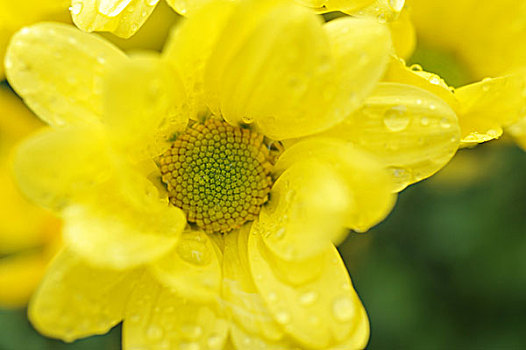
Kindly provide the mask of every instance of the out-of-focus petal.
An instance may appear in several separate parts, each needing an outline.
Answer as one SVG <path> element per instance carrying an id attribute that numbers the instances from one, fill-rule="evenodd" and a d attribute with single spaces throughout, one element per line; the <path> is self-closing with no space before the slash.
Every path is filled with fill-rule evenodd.
<path id="1" fill-rule="evenodd" d="M 411 20 L 409 10 L 403 10 L 400 15 L 395 21 L 389 23 L 389 27 L 391 31 L 391 35 L 393 43 L 394 48 L 396 55 L 404 59 L 408 59 L 412 55 L 416 45 L 416 34 L 415 29 Z"/>
<path id="2" fill-rule="evenodd" d="M 204 303 L 190 299 L 184 298 L 172 292 L 161 284 L 152 276 L 148 274 L 144 274 L 131 296 L 126 311 L 123 329 L 123 347 L 127 349 L 199 349 L 222 350 L 227 337 L 228 325 L 217 303 Z"/>
<path id="3" fill-rule="evenodd" d="M 480 82 L 461 87 L 454 92 L 459 102 L 458 113 L 459 121 L 461 129 L 461 140 L 463 145 L 471 145 L 491 140 L 500 137 L 503 131 L 503 127 L 509 126 L 520 118 L 526 106 L 526 89 L 524 80 L 520 76 L 512 75 L 496 78 L 487 78 Z"/>
<path id="4" fill-rule="evenodd" d="M 347 271 L 335 247 L 329 247 L 317 257 L 315 265 L 308 264 L 302 266 L 301 262 L 288 263 L 278 258 L 270 252 L 264 242 L 258 234 L 251 233 L 249 237 L 248 248 L 251 271 L 258 290 L 275 319 L 290 336 L 306 346 L 317 348 L 328 348 L 333 344 L 355 337 L 356 342 L 363 346 L 367 341 L 369 332 L 364 332 L 361 328 L 363 321 L 361 314 L 363 307 L 353 288 Z M 283 271 L 290 271 L 295 269 L 300 272 L 304 279 L 295 281 L 295 273 L 283 277 Z"/>
<path id="5" fill-rule="evenodd" d="M 386 217 L 393 207 L 396 197 L 392 192 L 393 184 L 388 172 L 380 161 L 373 156 L 358 149 L 349 143 L 339 139 L 318 137 L 299 142 L 287 149 L 280 156 L 274 168 L 275 172 L 281 172 L 296 162 L 305 159 L 316 159 L 324 162 L 332 168 L 337 170 L 339 174 L 345 181 L 352 200 L 349 210 L 346 216 L 346 226 L 357 231 L 366 231 Z"/>
<path id="6" fill-rule="evenodd" d="M 7 77 L 10 83 L 31 109 L 43 120 L 52 125 L 74 124 L 98 121 L 102 110 L 101 100 L 102 84 L 102 76 L 109 68 L 121 65 L 127 57 L 111 44 L 95 35 L 86 34 L 69 25 L 54 23 L 42 23 L 24 28 L 15 34 L 7 50 L 5 64 Z"/>
<path id="7" fill-rule="evenodd" d="M 323 134 L 327 136 L 338 137 L 353 143 L 378 157 L 390 170 L 395 184 L 394 191 L 400 191 L 407 186 L 430 176 L 446 165 L 458 148 L 460 139 L 460 130 L 456 114 L 447 103 L 437 96 L 417 87 L 403 84 L 387 83 L 380 83 L 361 109 L 350 116 L 343 122 Z"/>
<path id="8" fill-rule="evenodd" d="M 110 177 L 112 171 L 102 136 L 97 130 L 90 131 L 86 129 L 72 128 L 62 128 L 58 130 L 44 130 L 24 141 L 15 152 L 14 171 L 16 179 L 23 193 L 38 204 L 55 210 L 59 210 L 68 204 L 75 197 L 89 190 L 92 186 L 105 180 Z"/>
<path id="9" fill-rule="evenodd" d="M 72 0 L 70 9 L 74 23 L 81 29 L 88 32 L 95 31 L 109 31 L 121 37 L 127 38 L 133 35 L 143 24 L 153 11 L 159 0 Z"/>
<path id="10" fill-rule="evenodd" d="M 209 0 L 166 0 L 169 5 L 178 13 L 182 15 L 191 15 L 199 8 L 211 1 Z"/>
<path id="11" fill-rule="evenodd" d="M 125 272 L 114 270 L 93 268 L 76 255 L 65 249 L 54 260 L 29 306 L 29 318 L 36 329 L 44 335 L 58 338 L 68 341 L 95 334 L 104 334 L 123 319 L 124 308 L 130 294 L 134 280 L 140 277 L 140 272 L 133 270 Z"/>
<path id="12" fill-rule="evenodd" d="M 332 169 L 329 163 L 324 163 L 317 160 L 304 160 L 293 164 L 277 179 L 271 190 L 269 202 L 261 208 L 259 219 L 252 225 L 251 232 L 261 236 L 265 242 L 274 253 L 287 260 L 300 260 L 317 254 L 327 249 L 331 245 L 331 241 L 340 242 L 347 232 L 345 226 L 349 209 L 352 204 L 352 198 L 344 180 L 336 170 Z"/>
<path id="13" fill-rule="evenodd" d="M 109 72 L 103 86 L 103 120 L 108 128 L 112 142 L 124 151 L 131 153 L 137 153 L 140 158 L 156 157 L 169 147 L 168 140 L 174 133 L 183 130 L 187 123 L 188 115 L 181 109 L 185 102 L 185 95 L 183 87 L 172 67 L 162 60 L 155 54 L 142 54 L 133 57 Z"/>
<path id="14" fill-rule="evenodd" d="M 151 270 L 158 280 L 168 288 L 176 290 L 180 296 L 197 300 L 206 301 L 215 301 L 220 293 L 221 283 L 221 270 L 220 261 L 213 243 L 205 233 L 200 231 L 186 231 L 181 237 L 175 248 L 170 252 L 157 261 L 151 264 Z"/>
<path id="15" fill-rule="evenodd" d="M 0 307 L 5 307 L 12 308 L 25 306 L 34 291 L 40 282 L 44 274 L 47 263 L 47 261 L 41 252 L 23 254 L 22 253 L 11 257 L 3 257 L 0 261 Z"/>

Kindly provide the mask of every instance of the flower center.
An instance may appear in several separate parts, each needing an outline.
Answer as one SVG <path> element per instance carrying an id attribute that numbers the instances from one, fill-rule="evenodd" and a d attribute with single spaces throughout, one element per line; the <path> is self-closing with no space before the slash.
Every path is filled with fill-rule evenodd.
<path id="1" fill-rule="evenodd" d="M 263 142 L 263 135 L 238 127 L 234 127 L 225 122 L 213 119 L 209 119 L 203 123 L 195 123 L 176 139 L 171 148 L 160 159 L 162 179 L 167 186 L 170 202 L 181 209 L 186 213 L 188 221 L 196 224 L 207 233 L 225 233 L 241 226 L 247 221 L 255 219 L 262 204 L 267 201 L 272 181 L 270 174 L 269 150 Z"/>

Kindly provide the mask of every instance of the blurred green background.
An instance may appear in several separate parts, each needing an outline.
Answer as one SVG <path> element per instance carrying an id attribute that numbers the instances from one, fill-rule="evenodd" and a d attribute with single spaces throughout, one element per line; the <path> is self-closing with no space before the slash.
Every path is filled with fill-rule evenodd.
<path id="1" fill-rule="evenodd" d="M 526 349 L 526 337 L 524 331 L 526 320 L 526 154 L 514 146 L 500 143 L 480 146 L 473 150 L 460 151 L 454 161 L 437 175 L 402 192 L 393 212 L 385 221 L 366 234 L 351 234 L 340 249 L 352 275 L 353 281 L 369 313 L 371 325 L 371 337 L 369 349 Z M 55 349 L 62 350 L 119 349 L 120 327 L 115 328 L 109 335 L 95 337 L 69 344 L 43 338 L 34 332 L 28 323 L 23 311 L 0 311 L 0 350 Z"/>

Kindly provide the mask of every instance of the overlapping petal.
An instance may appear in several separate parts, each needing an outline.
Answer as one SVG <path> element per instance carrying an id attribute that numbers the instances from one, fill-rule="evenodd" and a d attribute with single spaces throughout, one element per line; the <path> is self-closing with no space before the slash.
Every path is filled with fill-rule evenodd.
<path id="1" fill-rule="evenodd" d="M 136 55 L 113 69 L 107 75 L 103 81 L 103 120 L 111 136 L 111 141 L 126 153 L 134 153 L 143 158 L 159 156 L 169 146 L 168 141 L 175 132 L 183 130 L 189 117 L 182 106 L 185 105 L 185 93 L 182 85 L 172 67 L 152 53 Z"/>
<path id="2" fill-rule="evenodd" d="M 500 137 L 503 131 L 502 128 L 510 125 L 518 120 L 522 115 L 526 106 L 526 92 L 525 81 L 519 75 L 510 75 L 501 77 L 484 79 L 480 82 L 461 87 L 454 92 L 459 102 L 458 114 L 461 131 L 461 140 L 464 145 L 471 145 L 491 140 Z"/>
<path id="3" fill-rule="evenodd" d="M 332 345 L 353 338 L 360 348 L 364 346 L 368 339 L 368 329 L 364 333 L 363 326 L 363 321 L 360 317 L 363 307 L 352 287 L 348 273 L 335 247 L 331 247 L 317 255 L 314 266 L 310 260 L 305 263 L 298 261 L 290 263 L 280 259 L 271 252 L 259 235 L 250 233 L 248 244 L 248 255 L 251 269 L 256 287 L 275 319 L 290 336 L 306 346 L 321 348 L 328 348 Z M 292 271 L 299 268 L 303 276 L 300 281 Z M 283 271 L 290 271 L 289 275 L 284 275 Z"/>
<path id="4" fill-rule="evenodd" d="M 220 293 L 222 276 L 221 271 L 221 262 L 218 252 L 210 238 L 204 232 L 198 231 L 186 231 L 181 237 L 175 248 L 169 253 L 165 255 L 160 259 L 151 264 L 151 271 L 157 278 L 161 282 L 168 288 L 176 290 L 179 296 L 189 298 L 196 298 L 203 301 L 216 301 Z"/>
<path id="5" fill-rule="evenodd" d="M 269 202 L 261 208 L 259 219 L 252 225 L 251 232 L 262 237 L 265 242 L 274 253 L 287 260 L 298 260 L 315 255 L 324 250 L 330 245 L 331 241 L 340 242 L 347 232 L 345 226 L 352 199 L 344 179 L 328 163 L 324 163 L 314 159 L 294 163 L 277 179 L 271 190 Z"/>
<path id="6" fill-rule="evenodd" d="M 157 259 L 171 250 L 177 242 L 186 224 L 186 218 L 181 209 L 169 205 L 167 201 L 160 199 L 156 187 L 143 176 L 132 172 L 128 174 L 121 168 L 118 175 L 124 179 L 124 184 L 117 183 L 110 181 L 93 188 L 91 193 L 79 198 L 76 203 L 71 204 L 62 212 L 65 222 L 63 231 L 65 242 L 76 252 L 82 256 L 89 259 L 93 264 L 121 269 L 134 267 Z M 131 177 L 126 181 L 125 176 Z"/>
<path id="7" fill-rule="evenodd" d="M 327 131 L 324 135 L 334 137 L 338 137 L 351 142 L 377 156 L 390 169 L 395 185 L 393 191 L 400 191 L 410 184 L 429 177 L 447 164 L 458 148 L 460 140 L 460 130 L 456 114 L 449 105 L 437 96 L 417 87 L 409 85 L 392 83 L 380 83 L 361 109 L 347 118 L 344 122 Z"/>
<path id="8" fill-rule="evenodd" d="M 124 348 L 133 349 L 139 348 L 154 349 L 199 349 L 222 350 L 227 337 L 228 325 L 220 308 L 217 303 L 205 303 L 181 297 L 162 285 L 151 275 L 145 273 L 130 297 L 126 312 L 123 329 L 123 342 Z"/>
<path id="9" fill-rule="evenodd" d="M 265 340 L 272 343 L 280 342 L 284 335 L 284 333 L 280 326 L 276 322 L 267 308 L 262 298 L 258 293 L 251 274 L 248 256 L 248 233 L 250 229 L 250 225 L 246 225 L 239 230 L 228 234 L 225 238 L 225 244 L 223 266 L 223 293 L 222 295 L 234 323 L 232 337 L 234 338 L 234 342 L 244 344 L 245 339 L 255 337 L 254 346 L 258 344 L 265 344 Z"/>
<path id="10" fill-rule="evenodd" d="M 385 218 L 392 208 L 394 204 L 396 196 L 392 194 L 393 185 L 387 169 L 374 156 L 367 154 L 345 141 L 338 139 L 316 137 L 295 144 L 281 154 L 273 171 L 280 172 L 304 158 L 322 160 L 327 166 L 337 170 L 341 178 L 345 180 L 348 192 L 352 199 L 346 218 L 346 227 L 359 231 L 364 232 Z"/>
<path id="11" fill-rule="evenodd" d="M 125 305 L 133 285 L 133 281 L 140 276 L 141 271 L 131 270 L 126 272 L 114 270 L 94 268 L 74 254 L 68 250 L 64 250 L 55 258 L 39 288 L 31 301 L 28 312 L 30 320 L 38 331 L 48 336 L 55 337 L 70 341 L 90 335 L 105 333 L 123 319 Z"/>
<path id="12" fill-rule="evenodd" d="M 88 32 L 95 31 L 109 31 L 121 37 L 127 38 L 133 35 L 142 25 L 147 19 L 153 11 L 159 0 L 72 0 L 70 9 L 74 23 L 81 29 Z"/>
<path id="13" fill-rule="evenodd" d="M 41 23 L 21 30 L 14 35 L 6 55 L 6 74 L 10 83 L 31 109 L 43 120 L 52 125 L 91 123 L 98 121 L 102 111 L 101 98 L 103 74 L 113 67 L 121 65 L 126 58 L 124 54 L 111 44 L 95 35 L 91 35 L 81 32 L 69 25 L 54 23 Z"/>

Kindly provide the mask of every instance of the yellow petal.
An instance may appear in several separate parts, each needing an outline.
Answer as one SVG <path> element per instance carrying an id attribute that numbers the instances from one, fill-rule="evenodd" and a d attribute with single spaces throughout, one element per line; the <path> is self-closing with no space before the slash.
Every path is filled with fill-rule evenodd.
<path id="1" fill-rule="evenodd" d="M 123 329 L 123 345 L 125 349 L 199 349 L 222 350 L 227 336 L 228 324 L 221 312 L 218 305 L 214 303 L 202 303 L 180 297 L 164 287 L 149 274 L 145 274 L 138 284 L 130 298 L 126 311 Z"/>
<path id="2" fill-rule="evenodd" d="M 455 110 L 458 108 L 458 103 L 453 93 L 453 89 L 449 87 L 441 77 L 435 74 L 421 70 L 423 68 L 417 64 L 407 67 L 405 61 L 395 56 L 392 56 L 388 68 L 382 81 L 412 85 L 428 91 L 436 95 L 445 101 Z"/>
<path id="3" fill-rule="evenodd" d="M 340 342 L 355 336 L 358 342 L 363 343 L 367 340 L 368 333 L 357 332 L 362 321 L 361 316 L 362 305 L 353 289 L 349 276 L 337 251 L 334 247 L 330 247 L 321 253 L 317 260 L 317 268 L 308 270 L 310 266 L 306 265 L 303 274 L 310 277 L 302 282 L 293 284 L 282 278 L 276 272 L 276 266 L 281 271 L 286 270 L 288 263 L 278 259 L 269 252 L 260 236 L 250 233 L 248 247 L 251 271 L 258 290 L 275 319 L 285 330 L 291 336 L 306 346 L 316 348 L 328 348 L 331 344 Z"/>
<path id="4" fill-rule="evenodd" d="M 526 2 L 513 0 L 489 1 L 482 2 L 475 0 L 444 0 L 440 1 L 418 0 L 411 0 L 412 15 L 420 40 L 424 43 L 452 53 L 469 68 L 472 77 L 476 80 L 489 76 L 498 76 L 510 72 L 514 69 L 523 66 L 526 61 L 526 47 L 524 39 L 526 35 Z"/>
<path id="5" fill-rule="evenodd" d="M 325 136 L 338 137 L 351 142 L 357 146 L 364 149 L 378 157 L 389 169 L 392 175 L 395 186 L 393 191 L 400 191 L 407 186 L 430 176 L 446 165 L 455 153 L 459 145 L 460 131 L 456 114 L 445 101 L 427 91 L 410 85 L 390 83 L 380 83 L 375 91 L 366 101 L 363 107 L 357 112 L 348 117 L 345 121 L 324 133 Z"/>
<path id="6" fill-rule="evenodd" d="M 127 268 L 140 265 L 157 259 L 171 250 L 177 242 L 186 224 L 186 219 L 184 214 L 180 209 L 170 205 L 164 200 L 160 200 L 156 188 L 146 178 L 134 177 L 130 174 L 119 173 L 121 177 L 130 176 L 129 185 L 119 191 L 118 184 L 109 183 L 102 186 L 94 187 L 89 195 L 78 199 L 77 203 L 70 205 L 63 211 L 64 225 L 64 239 L 71 249 L 94 264 L 114 268 Z"/>
<path id="7" fill-rule="evenodd" d="M 82 337 L 98 334 L 104 334 L 123 319 L 124 308 L 131 290 L 133 281 L 139 277 L 140 272 L 133 270 L 124 272 L 114 270 L 93 268 L 68 250 L 63 250 L 53 261 L 45 277 L 30 303 L 28 313 L 33 326 L 41 333 L 48 336 L 62 339 L 69 342 Z"/>
<path id="8" fill-rule="evenodd" d="M 322 12 L 339 11 L 348 13 L 364 8 L 372 3 L 376 0 L 295 0 L 299 3 L 305 6 L 310 7 L 317 11 Z"/>
<path id="9" fill-rule="evenodd" d="M 385 218 L 392 208 L 396 198 L 392 193 L 393 185 L 389 174 L 381 162 L 370 155 L 354 147 L 343 140 L 318 137 L 302 141 L 285 150 L 280 156 L 274 168 L 276 172 L 282 171 L 296 162 L 306 158 L 322 161 L 329 165 L 338 172 L 345 181 L 352 200 L 349 210 L 346 216 L 346 226 L 357 231 L 364 232 Z"/>
<path id="10" fill-rule="evenodd" d="M 197 9 L 201 7 L 205 4 L 211 1 L 209 0 L 166 0 L 169 5 L 178 13 L 182 15 L 193 15 Z"/>
<path id="11" fill-rule="evenodd" d="M 461 87 L 454 92 L 459 102 L 458 113 L 459 121 L 461 129 L 461 141 L 463 145 L 471 145 L 491 140 L 500 137 L 503 131 L 502 128 L 510 125 L 519 119 L 526 105 L 526 89 L 525 82 L 519 76 L 511 75 L 492 79 L 488 78 L 480 82 Z"/>
<path id="12" fill-rule="evenodd" d="M 405 10 L 401 12 L 399 17 L 394 21 L 389 23 L 389 27 L 391 31 L 392 40 L 396 55 L 404 59 L 408 59 L 412 54 L 415 48 L 416 44 L 416 34 L 415 29 L 411 20 L 409 10 Z"/>
<path id="13" fill-rule="evenodd" d="M 268 246 L 278 255 L 287 260 L 294 260 L 303 259 L 325 250 L 332 241 L 340 242 L 347 232 L 345 225 L 351 202 L 351 198 L 344 179 L 333 169 L 329 163 L 323 163 L 316 160 L 305 160 L 293 164 L 277 179 L 271 190 L 269 202 L 261 208 L 259 220 L 254 223 L 251 230 L 255 234 L 261 235 Z"/>
<path id="14" fill-rule="evenodd" d="M 40 205 L 56 210 L 61 209 L 76 196 L 90 189 L 93 185 L 102 182 L 111 175 L 108 157 L 101 134 L 95 130 L 91 130 L 68 127 L 55 130 L 46 129 L 27 139 L 19 146 L 15 153 L 14 172 L 20 188 L 25 195 Z"/>
<path id="15" fill-rule="evenodd" d="M 153 11 L 159 0 L 72 0 L 70 9 L 74 23 L 81 29 L 85 31 L 108 31 L 113 33 L 118 36 L 127 38 L 133 35 L 143 24 Z"/>
<path id="16" fill-rule="evenodd" d="M 215 301 L 220 293 L 221 279 L 221 270 L 219 258 L 213 243 L 205 232 L 198 231 L 186 231 L 181 237 L 175 248 L 168 254 L 151 264 L 151 271 L 166 287 L 175 289 L 181 297 L 191 298 L 202 301 Z"/>
<path id="17" fill-rule="evenodd" d="M 369 339 L 370 329 L 368 317 L 365 310 L 362 306 L 357 313 L 355 327 L 348 338 L 341 342 L 338 342 L 329 348 L 328 350 L 361 349 L 365 349 Z"/>
<path id="18" fill-rule="evenodd" d="M 389 33 L 385 27 L 373 21 L 348 18 L 332 21 L 322 27 L 318 17 L 302 8 L 287 4 L 262 9 L 256 19 L 252 18 L 253 7 L 246 5 L 246 9 L 240 6 L 231 19 L 233 24 L 225 28 L 218 40 L 217 48 L 210 57 L 205 78 L 205 86 L 209 105 L 215 113 L 219 113 L 232 124 L 255 122 L 265 135 L 275 139 L 281 139 L 301 136 L 325 129 L 341 120 L 345 115 L 358 107 L 362 100 L 370 91 L 383 72 L 390 47 Z"/>
<path id="19" fill-rule="evenodd" d="M 29 299 L 40 282 L 44 274 L 47 261 L 40 252 L 36 253 L 19 254 L 11 257 L 2 257 L 0 260 L 0 307 L 8 308 L 21 307 L 25 306 Z"/>
<path id="20" fill-rule="evenodd" d="M 129 153 L 136 153 L 143 158 L 150 158 L 160 155 L 169 146 L 168 139 L 172 137 L 175 132 L 183 130 L 188 120 L 188 115 L 181 109 L 185 99 L 184 89 L 172 67 L 160 59 L 157 54 L 148 54 L 136 55 L 111 71 L 104 81 L 103 96 L 103 118 L 110 132 L 112 141 L 119 147 Z"/>
<path id="21" fill-rule="evenodd" d="M 246 332 L 240 327 L 235 324 L 231 324 L 230 333 L 232 341 L 235 347 L 235 349 L 240 350 L 248 349 L 253 350 L 266 350 L 270 349 L 275 350 L 286 350 L 295 349 L 291 342 L 287 340 L 282 340 L 274 341 L 262 338 L 260 336 Z"/>
<path id="22" fill-rule="evenodd" d="M 100 95 L 102 87 L 101 77 L 110 67 L 119 66 L 125 60 L 125 56 L 115 47 L 99 37 L 81 32 L 69 25 L 54 23 L 42 23 L 30 27 L 26 27 L 14 35 L 7 52 L 5 61 L 7 78 L 13 87 L 26 103 L 41 119 L 50 124 L 57 125 L 98 121 L 101 114 L 101 99 Z"/>
<path id="23" fill-rule="evenodd" d="M 267 340 L 271 342 L 279 341 L 283 336 L 283 332 L 278 324 L 274 320 L 257 290 L 250 271 L 248 256 L 247 257 L 248 232 L 251 225 L 245 225 L 238 231 L 232 232 L 225 236 L 225 241 L 223 271 L 223 297 L 226 301 L 226 305 L 234 323 L 244 330 L 233 334 L 235 344 L 240 344 L 240 339 L 250 337 L 244 333 L 257 335 L 262 341 Z M 254 346 L 262 342 L 254 340 Z"/>
<path id="24" fill-rule="evenodd" d="M 370 4 L 366 7 L 357 11 L 349 12 L 344 10 L 344 12 L 357 16 L 371 17 L 381 22 L 390 22 L 396 20 L 404 7 L 405 0 L 376 0 Z"/>
<path id="25" fill-rule="evenodd" d="M 184 21 L 176 27 L 169 39 L 163 51 L 163 56 L 169 63 L 173 65 L 181 77 L 187 93 L 187 102 L 195 115 L 190 115 L 191 118 L 196 119 L 196 116 L 203 113 L 207 113 L 208 108 L 205 103 L 204 97 L 204 85 L 203 81 L 206 62 L 211 52 L 215 46 L 217 39 L 222 29 L 227 23 L 234 7 L 234 3 L 229 1 L 213 1 L 204 8 L 197 10 L 192 16 Z"/>
<path id="26" fill-rule="evenodd" d="M 70 0 L 51 0 L 43 1 L 39 0 L 7 1 L 5 0 L 0 2 L 0 23 L 4 26 L 14 29 L 21 26 L 40 21 L 63 12 L 67 12 Z"/>

